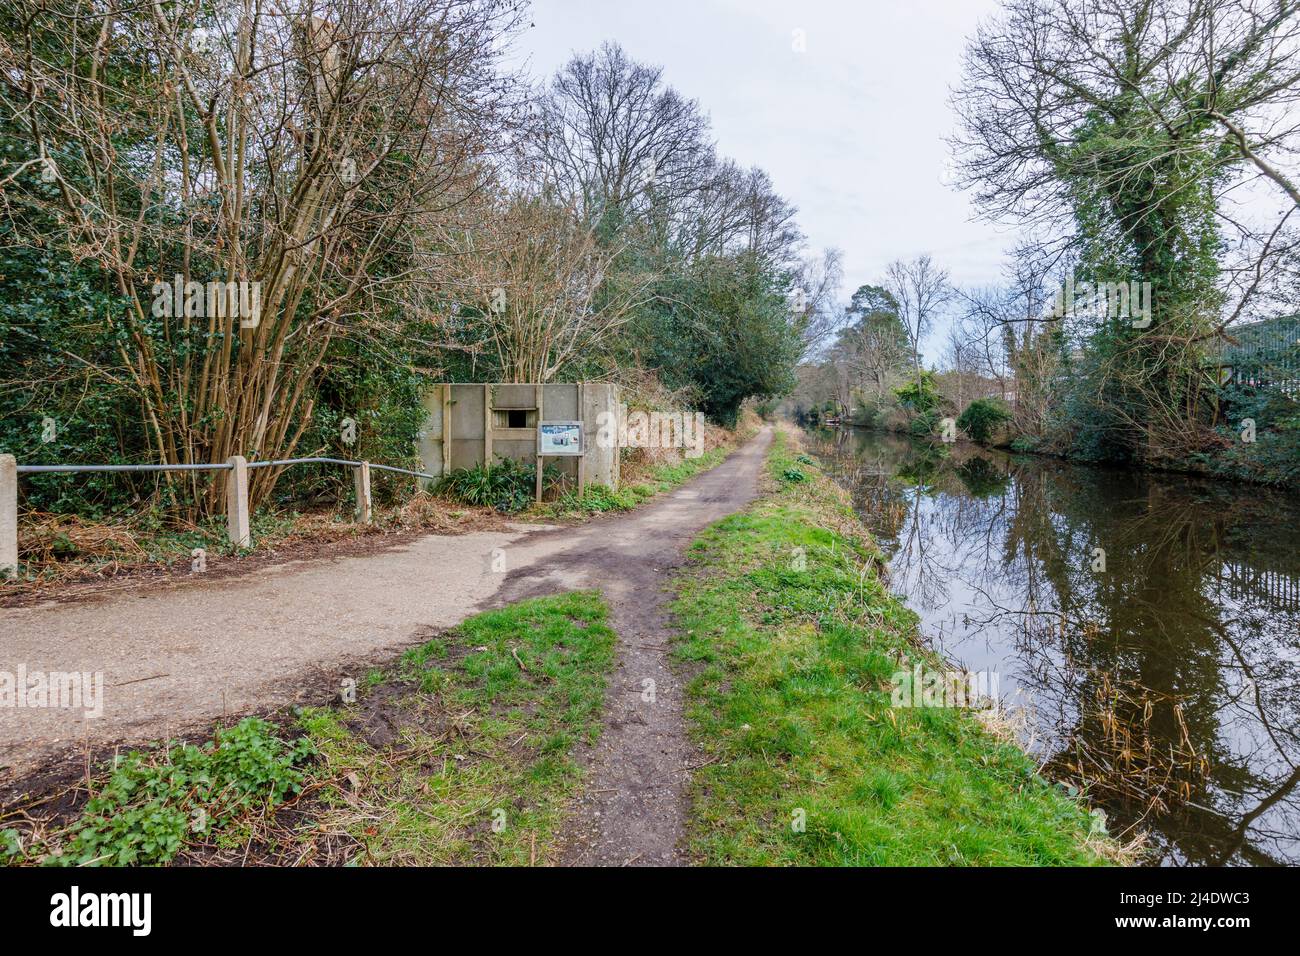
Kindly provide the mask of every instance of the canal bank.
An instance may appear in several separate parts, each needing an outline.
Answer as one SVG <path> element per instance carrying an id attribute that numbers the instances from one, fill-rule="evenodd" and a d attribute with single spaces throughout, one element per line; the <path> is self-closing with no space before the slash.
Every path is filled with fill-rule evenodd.
<path id="1" fill-rule="evenodd" d="M 1087 790 L 1090 802 L 1107 810 L 1113 833 L 1147 833 L 1151 861 L 1167 864 L 1293 864 L 1300 861 L 1300 810 L 1296 768 L 1300 763 L 1300 552 L 1292 538 L 1300 510 L 1293 497 L 1266 488 L 1164 473 L 1129 472 L 961 445 L 944 446 L 879 432 L 846 429 L 811 433 L 808 445 L 848 494 L 889 560 L 892 588 L 919 617 L 922 634 L 963 667 L 999 673 L 1001 694 L 1018 717 L 1022 740 L 1050 776 Z"/>
<path id="2" fill-rule="evenodd" d="M 798 446 L 798 433 L 788 429 L 776 441 L 768 461 L 768 493 L 751 507 L 716 524 L 696 540 L 675 608 L 680 635 L 675 656 L 692 674 L 686 713 L 702 756 L 693 774 L 688 849 L 693 860 L 707 864 L 772 865 L 1086 865 L 1127 858 L 1103 832 L 1102 819 L 1036 773 L 1034 761 L 1010 739 L 1003 724 L 970 707 L 929 706 L 926 697 L 896 700 L 899 674 L 948 671 L 948 664 L 917 638 L 916 617 L 891 595 L 880 572 L 881 555 L 854 515 L 848 498 Z"/>

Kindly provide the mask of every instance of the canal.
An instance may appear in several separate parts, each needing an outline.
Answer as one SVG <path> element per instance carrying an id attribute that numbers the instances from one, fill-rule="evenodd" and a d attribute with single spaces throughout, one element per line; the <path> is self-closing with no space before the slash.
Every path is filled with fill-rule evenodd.
<path id="1" fill-rule="evenodd" d="M 960 445 L 929 444 L 887 433 L 822 429 L 811 433 L 811 449 L 845 488 L 890 560 L 891 586 L 919 616 L 922 633 L 964 670 L 996 672 L 1005 714 L 1049 778 L 1086 790 L 1090 803 L 1107 811 L 1109 832 L 1121 837 L 1144 832 L 1153 864 L 1300 864 L 1300 505 L 1295 496 L 1247 485 L 1078 465 Z"/>

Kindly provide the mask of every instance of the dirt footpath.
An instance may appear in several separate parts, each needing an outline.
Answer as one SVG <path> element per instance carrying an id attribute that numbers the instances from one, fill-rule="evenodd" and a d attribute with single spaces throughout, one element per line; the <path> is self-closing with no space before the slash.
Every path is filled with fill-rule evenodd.
<path id="1" fill-rule="evenodd" d="M 216 717 L 282 706 L 329 674 L 397 652 L 480 610 L 530 596 L 577 588 L 599 587 L 606 596 L 620 640 L 607 711 L 607 729 L 593 755 L 589 794 L 579 807 L 567 857 L 573 863 L 624 864 L 676 863 L 689 747 L 683 728 L 681 690 L 668 664 L 665 584 L 690 541 L 703 527 L 746 505 L 754 497 L 771 432 L 769 428 L 718 467 L 634 512 L 561 529 L 513 525 L 511 530 L 449 537 L 430 535 L 380 553 L 286 563 L 240 575 L 118 592 L 81 601 L 0 610 L 0 673 L 75 672 L 103 673 L 102 714 L 96 717 L 68 707 L 0 708 L 0 783 L 33 768 L 50 755 L 73 748 L 153 739 L 195 730 Z"/>
<path id="2" fill-rule="evenodd" d="M 607 699 L 605 729 L 593 753 L 586 755 L 592 771 L 566 834 L 563 862 L 572 865 L 673 865 L 685 862 L 679 846 L 686 815 L 685 790 L 694 753 L 685 732 L 682 677 L 670 666 L 669 643 L 673 634 L 666 606 L 672 598 L 666 591 L 673 571 L 683 564 L 685 549 L 704 527 L 746 506 L 759 492 L 759 480 L 772 432 L 768 428 L 719 467 L 691 481 L 662 500 L 623 518 L 592 523 L 578 530 L 575 546 L 541 560 L 528 560 L 509 575 L 494 604 L 570 589 L 600 588 L 606 598 L 619 639 L 616 664 Z M 569 529 L 538 534 L 510 548 L 526 559 L 530 547 L 545 548 L 553 537 L 575 534 Z"/>

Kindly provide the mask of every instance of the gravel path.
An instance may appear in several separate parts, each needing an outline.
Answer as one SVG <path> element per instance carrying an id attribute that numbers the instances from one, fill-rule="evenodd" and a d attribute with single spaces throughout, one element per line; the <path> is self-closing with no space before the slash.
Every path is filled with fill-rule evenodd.
<path id="1" fill-rule="evenodd" d="M 491 573 L 490 556 L 494 548 L 508 548 L 528 534 L 479 532 L 456 537 L 426 536 L 378 553 L 290 562 L 205 580 L 201 575 L 67 603 L 0 609 L 0 671 L 103 673 L 102 715 L 89 718 L 82 707 L 0 708 L 0 764 L 20 773 L 56 751 L 118 742 L 148 740 L 196 729 L 222 715 L 254 711 L 295 700 L 298 692 L 320 685 L 322 674 L 352 663 L 375 660 L 463 619 L 498 589 L 505 575 Z"/>

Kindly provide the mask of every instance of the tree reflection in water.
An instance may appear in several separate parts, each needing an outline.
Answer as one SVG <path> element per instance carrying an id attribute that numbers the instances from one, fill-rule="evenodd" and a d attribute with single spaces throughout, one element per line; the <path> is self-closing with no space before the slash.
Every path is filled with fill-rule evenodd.
<path id="1" fill-rule="evenodd" d="M 960 446 L 937 446 L 881 433 L 845 430 L 814 433 L 813 449 L 847 488 L 890 559 L 892 585 L 921 617 L 923 629 L 950 657 L 973 670 L 997 669 L 1008 705 L 1023 710 L 1026 741 L 1049 775 L 1088 786 L 1091 800 L 1109 813 L 1112 832 L 1144 831 L 1162 863 L 1300 864 L 1300 552 L 1294 539 L 1300 505 L 1268 489 L 1182 477 L 1099 469 Z M 1097 548 L 1105 551 L 1105 571 L 1093 571 Z"/>

